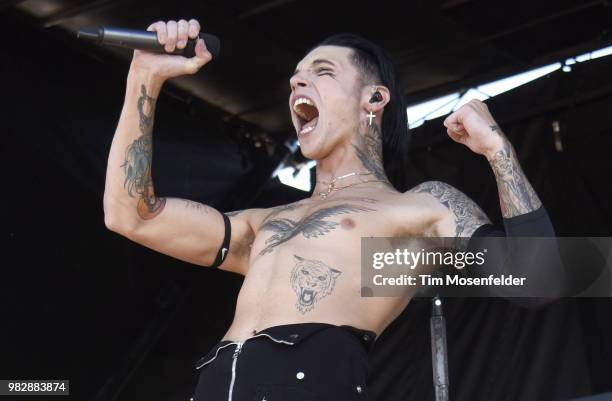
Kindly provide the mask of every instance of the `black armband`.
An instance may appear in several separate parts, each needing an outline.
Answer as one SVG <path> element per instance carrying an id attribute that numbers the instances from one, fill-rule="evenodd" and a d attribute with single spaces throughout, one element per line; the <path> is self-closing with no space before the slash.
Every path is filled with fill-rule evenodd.
<path id="1" fill-rule="evenodd" d="M 208 267 L 215 268 L 222 264 L 226 257 L 229 252 L 229 245 L 231 237 L 231 223 L 227 215 L 222 213 L 224 224 L 224 238 L 221 246 L 212 265 Z"/>

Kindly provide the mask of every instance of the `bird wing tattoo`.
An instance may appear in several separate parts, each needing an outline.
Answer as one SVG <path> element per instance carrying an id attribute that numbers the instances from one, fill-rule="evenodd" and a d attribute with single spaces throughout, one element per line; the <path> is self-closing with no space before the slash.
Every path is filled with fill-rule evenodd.
<path id="1" fill-rule="evenodd" d="M 361 212 L 374 211 L 375 209 L 361 206 L 351 205 L 339 205 L 318 210 L 298 221 L 285 218 L 272 219 L 261 226 L 261 230 L 271 231 L 276 233 L 269 238 L 265 242 L 267 246 L 260 252 L 260 256 L 270 252 L 274 249 L 273 248 L 287 241 L 301 233 L 306 238 L 315 238 L 324 235 L 337 227 L 338 223 L 324 219 L 332 216 L 354 212 Z"/>

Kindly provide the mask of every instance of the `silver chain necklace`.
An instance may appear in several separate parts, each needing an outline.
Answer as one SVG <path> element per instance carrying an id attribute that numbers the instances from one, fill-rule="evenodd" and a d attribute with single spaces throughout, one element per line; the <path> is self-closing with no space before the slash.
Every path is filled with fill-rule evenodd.
<path id="1" fill-rule="evenodd" d="M 317 180 L 317 183 L 326 184 L 328 187 L 326 191 L 319 191 L 318 194 L 321 198 L 325 199 L 328 196 L 333 192 L 342 189 L 354 186 L 360 184 L 370 182 L 382 182 L 382 180 L 370 180 L 362 181 L 344 186 L 340 187 L 336 187 L 336 181 L 353 176 L 359 176 L 372 175 L 372 173 L 362 173 L 352 172 L 338 177 L 332 177 L 331 181 L 329 182 L 321 180 Z"/>

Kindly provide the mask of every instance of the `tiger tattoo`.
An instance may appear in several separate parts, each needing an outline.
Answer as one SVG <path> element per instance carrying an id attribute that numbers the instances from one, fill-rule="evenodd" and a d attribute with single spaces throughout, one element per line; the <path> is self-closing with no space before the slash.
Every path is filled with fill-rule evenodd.
<path id="1" fill-rule="evenodd" d="M 296 262 L 291 274 L 291 285 L 298 298 L 296 302 L 296 308 L 303 314 L 314 309 L 315 303 L 330 294 L 334 288 L 336 280 L 342 271 L 333 268 L 320 261 L 307 259 L 294 255 Z"/>

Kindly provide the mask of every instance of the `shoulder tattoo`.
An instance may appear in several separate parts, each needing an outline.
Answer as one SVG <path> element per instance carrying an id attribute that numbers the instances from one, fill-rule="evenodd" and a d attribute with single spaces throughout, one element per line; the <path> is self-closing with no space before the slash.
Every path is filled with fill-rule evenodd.
<path id="1" fill-rule="evenodd" d="M 478 227 L 491 222 L 484 212 L 475 202 L 462 192 L 448 184 L 438 181 L 427 181 L 416 186 L 408 191 L 415 193 L 428 193 L 433 196 L 451 212 L 455 220 L 455 235 L 458 237 L 470 237 Z"/>

